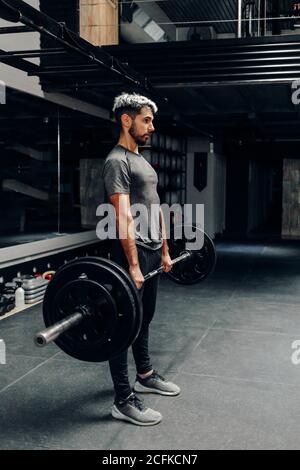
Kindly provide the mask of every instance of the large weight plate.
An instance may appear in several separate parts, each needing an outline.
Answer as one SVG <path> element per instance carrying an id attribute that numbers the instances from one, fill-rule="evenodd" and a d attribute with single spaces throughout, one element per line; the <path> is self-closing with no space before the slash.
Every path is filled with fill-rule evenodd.
<path id="1" fill-rule="evenodd" d="M 101 262 L 108 266 L 112 266 L 112 268 L 116 270 L 123 278 L 125 282 L 127 282 L 133 296 L 135 304 L 136 310 L 136 320 L 135 325 L 132 332 L 132 336 L 129 339 L 130 345 L 134 342 L 138 335 L 142 324 L 143 316 L 143 310 L 142 305 L 141 298 L 135 285 L 131 277 L 121 266 L 114 262 L 108 259 L 101 258 Z M 95 258 L 98 259 L 100 258 Z"/>
<path id="2" fill-rule="evenodd" d="M 216 262 L 216 251 L 213 242 L 209 236 L 204 231 L 204 240 L 203 247 L 199 250 L 192 250 L 192 256 L 189 258 L 181 262 L 174 265 L 171 271 L 166 274 L 173 281 L 180 284 L 189 285 L 199 283 L 208 277 L 214 270 Z M 184 230 L 182 239 L 174 239 L 174 230 L 172 230 L 168 244 L 169 244 L 169 251 L 171 259 L 178 257 L 181 253 L 185 251 L 187 242 L 192 243 L 194 240 L 187 240 L 184 235 Z M 194 230 L 201 230 L 195 226 L 190 226 Z"/>
<path id="3" fill-rule="evenodd" d="M 142 323 L 143 317 L 143 312 L 141 298 L 137 289 L 133 281 L 128 272 L 115 262 L 111 260 L 104 258 L 88 256 L 82 259 L 104 265 L 108 266 L 115 270 L 124 280 L 128 285 L 131 291 L 135 303 L 136 313 L 136 321 L 132 331 L 132 336 L 127 339 L 130 346 L 133 343 L 139 334 Z M 72 260 L 67 264 L 70 265 L 78 260 Z M 63 265 L 60 270 L 64 268 Z"/>
<path id="4" fill-rule="evenodd" d="M 57 292 L 53 300 L 53 308 L 55 312 L 58 312 L 61 318 L 67 317 L 70 312 L 82 312 L 88 308 L 89 314 L 84 316 L 82 322 L 77 326 L 64 333 L 64 335 L 57 339 L 57 343 L 65 352 L 74 357 L 81 359 L 86 356 L 87 352 L 86 346 L 88 345 L 88 354 L 95 348 L 98 352 L 102 347 L 106 348 L 106 343 L 113 335 L 117 324 L 118 318 L 117 305 L 107 289 L 98 283 L 89 279 L 73 279 L 61 287 Z M 90 360 L 88 355 L 84 360 Z"/>
<path id="5" fill-rule="evenodd" d="M 47 327 L 75 312 L 67 310 L 72 307 L 76 308 L 78 304 L 87 305 L 97 310 L 97 303 L 101 303 L 97 318 L 97 311 L 95 317 L 97 323 L 103 311 L 103 303 L 105 315 L 113 315 L 117 312 L 118 318 L 110 338 L 105 339 L 103 323 L 98 324 L 91 335 L 91 330 L 84 321 L 59 337 L 55 342 L 61 349 L 71 356 L 84 361 L 97 362 L 105 361 L 119 354 L 129 346 L 136 323 L 136 308 L 134 299 L 129 286 L 114 268 L 101 263 L 101 258 L 97 258 L 97 261 L 85 258 L 80 258 L 61 267 L 56 273 L 46 290 L 43 307 L 44 320 Z M 64 303 L 66 298 L 63 289 L 71 289 L 73 283 L 73 296 L 68 307 Z M 86 289 L 77 289 L 79 283 L 83 278 L 86 282 Z M 98 283 L 98 289 L 97 293 L 93 290 Z M 98 290 L 102 287 L 104 289 L 101 295 Z"/>

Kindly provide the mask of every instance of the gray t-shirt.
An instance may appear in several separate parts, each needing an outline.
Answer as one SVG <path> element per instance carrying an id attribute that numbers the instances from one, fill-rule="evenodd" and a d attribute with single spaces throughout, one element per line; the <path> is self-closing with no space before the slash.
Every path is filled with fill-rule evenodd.
<path id="1" fill-rule="evenodd" d="M 135 235 L 136 243 L 151 249 L 159 249 L 162 245 L 162 240 L 159 217 L 160 201 L 157 191 L 157 186 L 158 180 L 156 172 L 143 156 L 135 153 L 118 144 L 114 147 L 105 160 L 103 171 L 103 176 L 105 187 L 108 197 L 116 193 L 120 193 L 129 194 L 132 213 L 135 221 Z M 139 212 L 135 213 L 133 205 L 138 204 L 143 206 L 143 210 Z"/>

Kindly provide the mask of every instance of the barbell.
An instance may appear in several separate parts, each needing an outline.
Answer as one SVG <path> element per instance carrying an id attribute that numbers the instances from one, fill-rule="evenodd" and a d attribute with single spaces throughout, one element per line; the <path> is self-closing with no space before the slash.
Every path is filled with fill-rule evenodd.
<path id="1" fill-rule="evenodd" d="M 54 341 L 65 353 L 77 359 L 92 362 L 99 362 L 106 361 L 116 356 L 129 347 L 135 340 L 139 333 L 142 323 L 143 314 L 140 294 L 129 274 L 121 267 L 109 259 L 97 257 L 83 257 L 69 262 L 58 269 L 46 290 L 43 305 L 43 316 L 46 328 L 35 335 L 34 341 L 36 345 L 42 347 Z M 174 281 L 181 284 L 194 284 L 203 280 L 213 271 L 216 261 L 216 254 L 213 243 L 208 235 L 204 232 L 204 243 L 200 250 L 186 250 L 186 238 L 176 239 L 174 230 L 169 238 L 169 249 L 172 262 L 172 269 L 167 275 Z M 146 282 L 163 271 L 163 266 L 143 276 Z M 200 230 L 196 227 L 191 228 L 195 231 Z"/>

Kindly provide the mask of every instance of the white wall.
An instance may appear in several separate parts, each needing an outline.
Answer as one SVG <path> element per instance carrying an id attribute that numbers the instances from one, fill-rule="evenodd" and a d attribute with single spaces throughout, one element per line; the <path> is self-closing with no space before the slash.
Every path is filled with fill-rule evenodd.
<path id="1" fill-rule="evenodd" d="M 205 231 L 213 238 L 216 233 L 220 233 L 225 229 L 226 177 L 226 163 L 225 159 L 221 154 L 209 153 L 210 149 L 210 143 L 206 140 L 198 138 L 188 138 L 187 168 L 187 203 L 194 204 L 204 204 L 204 213 Z M 207 185 L 200 193 L 194 185 L 194 152 L 208 152 L 208 166 Z"/>

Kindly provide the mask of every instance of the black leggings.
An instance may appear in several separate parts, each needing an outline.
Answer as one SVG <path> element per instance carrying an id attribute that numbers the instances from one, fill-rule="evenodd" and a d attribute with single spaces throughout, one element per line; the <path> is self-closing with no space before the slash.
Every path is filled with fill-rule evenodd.
<path id="1" fill-rule="evenodd" d="M 144 283 L 140 291 L 143 309 L 143 320 L 140 332 L 136 340 L 132 345 L 132 349 L 137 371 L 137 373 L 142 374 L 152 371 L 152 367 L 149 355 L 148 347 L 149 333 L 149 325 L 154 315 L 155 310 L 159 276 L 155 276 Z M 123 352 L 109 361 L 110 370 L 116 395 L 116 400 L 124 400 L 131 394 L 132 390 L 129 383 L 128 372 L 128 349 Z M 140 268 L 144 275 L 157 268 L 161 265 L 161 249 L 153 250 L 147 249 L 137 245 Z M 111 259 L 128 271 L 129 266 L 123 249 L 120 242 L 117 240 L 112 243 L 111 254 Z"/>

